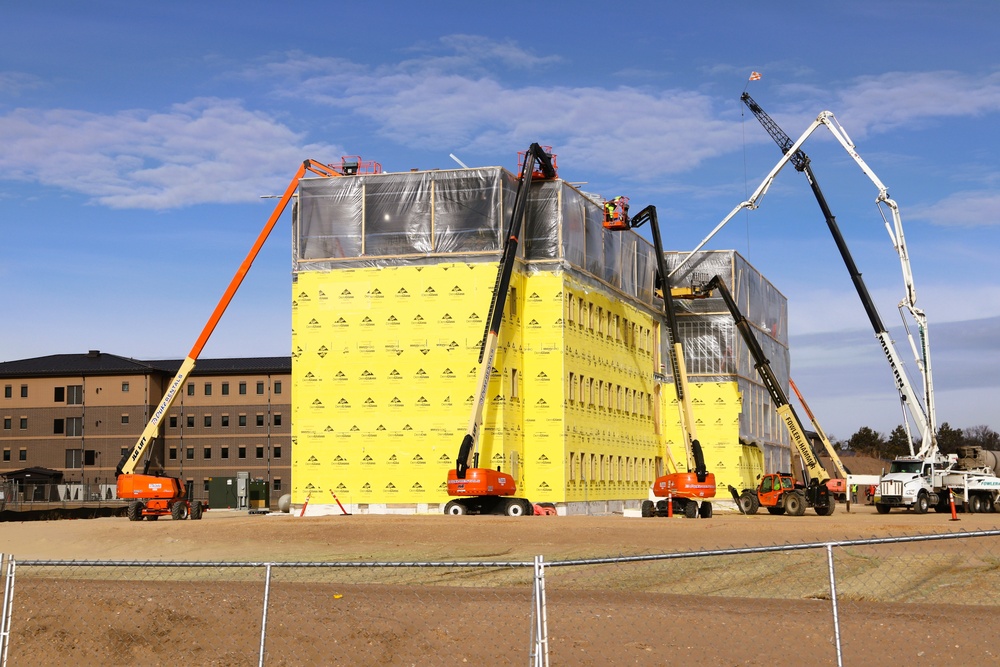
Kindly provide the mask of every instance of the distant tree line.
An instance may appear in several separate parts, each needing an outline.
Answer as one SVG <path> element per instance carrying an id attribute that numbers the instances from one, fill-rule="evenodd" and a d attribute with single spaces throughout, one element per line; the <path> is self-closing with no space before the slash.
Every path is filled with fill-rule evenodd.
<path id="1" fill-rule="evenodd" d="M 905 428 L 898 424 L 887 437 L 867 426 L 862 427 L 845 441 L 841 440 L 834 443 L 842 452 L 882 459 L 892 459 L 898 456 L 906 456 L 910 454 Z M 953 428 L 945 421 L 936 432 L 938 447 L 943 454 L 956 453 L 959 448 L 965 446 L 980 446 L 987 450 L 1000 451 L 1000 434 L 984 424 L 962 429 Z"/>

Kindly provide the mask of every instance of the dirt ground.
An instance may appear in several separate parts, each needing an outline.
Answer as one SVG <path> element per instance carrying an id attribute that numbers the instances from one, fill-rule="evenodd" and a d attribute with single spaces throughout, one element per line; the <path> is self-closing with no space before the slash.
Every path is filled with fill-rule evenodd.
<path id="1" fill-rule="evenodd" d="M 391 561 L 530 561 L 539 554 L 548 562 L 566 560 L 1000 529 L 1000 514 L 951 514 L 898 512 L 878 516 L 872 507 L 854 505 L 849 515 L 841 504 L 832 517 L 747 516 L 719 511 L 710 519 L 627 518 L 622 516 L 509 517 L 368 515 L 303 517 L 288 514 L 252 515 L 235 511 L 209 511 L 201 521 L 130 522 L 123 518 L 0 523 L 0 552 L 21 560 L 250 562 Z M 551 665 L 662 664 L 679 661 L 689 665 L 758 665 L 774 663 L 773 653 L 809 655 L 811 664 L 836 664 L 831 603 L 823 588 L 825 560 L 815 552 L 775 569 L 776 555 L 761 555 L 744 575 L 756 585 L 785 591 L 775 599 L 718 593 L 712 581 L 735 575 L 733 563 L 685 560 L 690 565 L 651 565 L 643 577 L 619 565 L 596 569 L 550 568 L 547 580 Z M 462 599 L 440 586 L 446 575 L 407 572 L 402 578 L 277 573 L 270 601 L 266 664 L 525 664 L 531 618 L 530 568 L 517 573 L 496 573 L 464 583 Z M 19 567 L 11 630 L 10 664 L 106 664 L 110 659 L 156 664 L 256 665 L 260 624 L 260 574 L 221 576 L 208 581 L 145 573 L 137 581 L 81 572 L 72 581 Z M 975 540 L 975 555 L 967 539 L 926 542 L 904 547 L 925 566 L 907 586 L 932 579 L 956 593 L 978 587 L 987 593 L 953 606 L 934 596 L 928 604 L 899 603 L 856 591 L 845 595 L 839 610 L 845 663 L 1000 664 L 992 632 L 962 632 L 996 615 L 1000 541 Z M 860 551 L 841 563 L 841 575 L 884 558 Z M 686 589 L 656 585 L 657 577 L 686 581 Z M 226 631 L 196 632 L 191 628 L 216 628 L 224 617 Z"/>

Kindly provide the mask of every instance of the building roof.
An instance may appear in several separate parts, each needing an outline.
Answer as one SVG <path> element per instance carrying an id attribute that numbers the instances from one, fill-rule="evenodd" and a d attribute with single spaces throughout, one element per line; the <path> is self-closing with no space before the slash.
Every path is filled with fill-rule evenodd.
<path id="1" fill-rule="evenodd" d="M 61 354 L 4 362 L 0 363 L 0 378 L 15 378 L 55 376 L 83 376 L 164 373 L 175 374 L 183 360 L 159 360 L 143 361 L 93 350 L 85 354 Z M 250 357 L 244 358 L 200 359 L 192 375 L 243 374 L 248 373 L 291 373 L 291 357 Z"/>

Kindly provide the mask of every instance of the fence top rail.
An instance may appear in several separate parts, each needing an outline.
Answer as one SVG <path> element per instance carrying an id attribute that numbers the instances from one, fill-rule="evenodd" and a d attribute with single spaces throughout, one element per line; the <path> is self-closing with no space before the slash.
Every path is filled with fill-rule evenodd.
<path id="1" fill-rule="evenodd" d="M 283 568 L 534 568 L 534 561 L 331 561 L 327 562 L 277 561 L 230 562 L 220 561 L 145 561 L 123 560 L 44 560 L 28 559 L 18 560 L 11 554 L 6 557 L 21 566 L 42 567 L 140 567 L 163 568 L 258 568 L 262 567 Z M 777 545 L 704 550 L 625 556 L 576 559 L 547 560 L 543 563 L 547 567 L 572 566 L 706 557 L 747 554 L 812 550 L 831 548 L 992 537 L 1000 537 L 1000 530 L 979 530 L 920 535 L 873 538 Z"/>
<path id="2" fill-rule="evenodd" d="M 308 562 L 284 561 L 238 562 L 206 561 L 145 561 L 123 560 L 44 560 L 22 559 L 15 562 L 20 566 L 45 567 L 140 567 L 163 568 L 259 568 L 263 567 L 280 568 L 493 568 L 534 568 L 534 561 L 461 561 L 439 562 L 403 561 L 348 561 Z"/>

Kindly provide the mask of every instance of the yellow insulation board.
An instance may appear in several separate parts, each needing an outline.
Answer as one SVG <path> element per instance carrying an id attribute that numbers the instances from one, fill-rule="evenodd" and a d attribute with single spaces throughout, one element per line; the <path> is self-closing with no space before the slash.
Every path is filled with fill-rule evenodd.
<path id="1" fill-rule="evenodd" d="M 298 273 L 293 289 L 293 431 L 292 502 L 332 502 L 331 491 L 344 503 L 405 505 L 447 503 L 446 480 L 471 416 L 479 353 L 496 276 L 496 263 L 451 263 L 428 266 L 358 268 Z M 659 328 L 649 312 L 560 270 L 523 272 L 520 265 L 513 275 L 484 412 L 479 466 L 501 468 L 515 477 L 520 495 L 536 502 L 566 502 L 646 498 L 658 468 L 664 469 L 667 445 L 678 468 L 687 469 L 673 385 L 655 381 Z M 691 384 L 697 428 L 709 470 L 716 474 L 719 489 L 730 483 L 741 488 L 758 473 L 757 448 L 740 446 L 738 438 L 741 401 L 735 382 Z"/>

